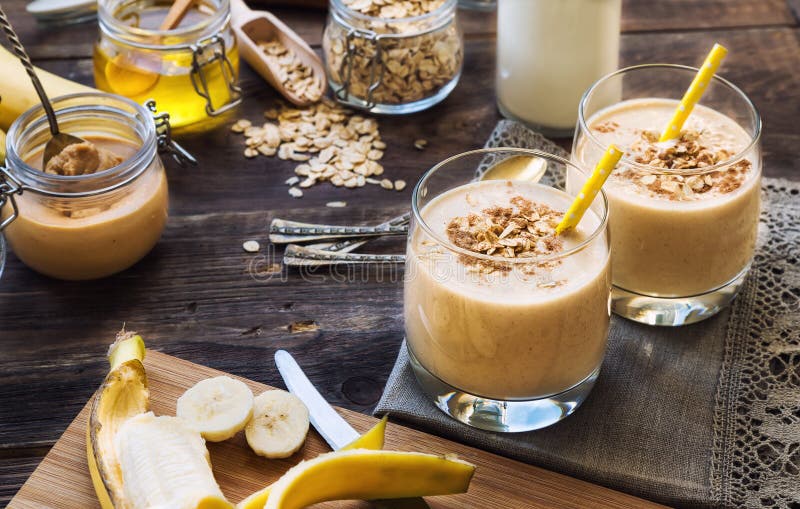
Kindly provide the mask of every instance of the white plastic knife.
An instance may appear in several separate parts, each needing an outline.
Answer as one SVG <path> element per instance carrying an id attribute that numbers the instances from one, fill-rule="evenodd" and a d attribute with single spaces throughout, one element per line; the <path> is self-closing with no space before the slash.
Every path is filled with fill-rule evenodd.
<path id="1" fill-rule="evenodd" d="M 339 450 L 361 436 L 321 395 L 306 376 L 293 357 L 286 350 L 278 350 L 275 354 L 275 361 L 279 371 L 289 391 L 302 400 L 308 409 L 311 423 L 333 450 Z"/>

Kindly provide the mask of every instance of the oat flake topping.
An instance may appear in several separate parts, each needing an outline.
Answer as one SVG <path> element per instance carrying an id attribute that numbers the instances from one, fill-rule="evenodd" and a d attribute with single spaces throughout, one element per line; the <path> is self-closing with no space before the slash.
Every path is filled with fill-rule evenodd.
<path id="1" fill-rule="evenodd" d="M 501 256 L 508 258 L 527 258 L 553 254 L 563 250 L 563 241 L 555 234 L 555 228 L 564 215 L 543 204 L 537 204 L 521 196 L 514 196 L 507 207 L 496 206 L 482 210 L 480 214 L 474 213 L 453 218 L 447 226 L 446 231 L 449 240 L 458 247 L 481 254 Z M 479 271 L 489 273 L 495 270 L 511 270 L 508 266 L 462 255 L 462 262 L 476 267 Z M 537 263 L 523 269 L 526 273 L 532 273 L 536 267 L 541 267 L 546 264 Z"/>
<path id="2" fill-rule="evenodd" d="M 725 162 L 735 155 L 732 151 L 722 148 L 709 147 L 701 143 L 702 133 L 696 130 L 689 129 L 681 131 L 681 137 L 667 142 L 659 142 L 659 132 L 644 130 L 637 131 L 639 138 L 629 147 L 629 151 L 636 162 L 656 168 L 688 171 L 699 170 L 698 174 L 660 174 L 637 171 L 629 168 L 619 172 L 617 176 L 640 185 L 656 195 L 673 200 L 683 200 L 696 198 L 701 195 L 712 191 L 723 194 L 732 192 L 740 187 L 747 178 L 752 165 L 749 160 L 743 159 L 715 171 L 701 174 L 702 169 Z M 592 129 L 602 133 L 613 132 L 620 126 L 614 122 L 605 122 Z"/>

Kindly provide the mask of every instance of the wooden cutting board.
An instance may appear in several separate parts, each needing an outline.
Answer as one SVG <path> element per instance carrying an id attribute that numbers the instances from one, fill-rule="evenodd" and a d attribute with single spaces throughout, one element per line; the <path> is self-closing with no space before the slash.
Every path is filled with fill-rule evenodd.
<path id="1" fill-rule="evenodd" d="M 386 448 L 442 454 L 455 453 L 461 458 L 477 465 L 477 471 L 467 494 L 426 498 L 432 508 L 458 508 L 505 509 L 534 507 L 541 508 L 664 507 L 628 495 L 518 462 L 405 427 L 389 424 L 386 434 Z M 9 504 L 8 509 L 37 508 L 82 509 L 99 508 L 86 465 L 85 432 L 89 409 L 88 402 L 28 480 Z M 291 458 L 284 460 L 268 460 L 255 455 L 249 449 L 242 433 L 227 442 L 208 444 L 216 478 L 228 499 L 236 503 L 258 489 L 273 482 L 292 465 L 330 450 L 319 435 L 312 430 L 303 448 Z M 219 371 L 154 351 L 148 351 L 145 363 L 151 394 L 152 409 L 157 414 L 174 415 L 176 399 L 188 388 L 201 379 L 221 375 Z M 377 421 L 372 417 L 340 408 L 343 416 L 360 432 L 367 430 Z M 320 504 L 314 507 L 337 508 L 368 508 L 369 503 L 349 501 Z M 256 394 L 271 388 L 262 384 L 243 379 Z"/>

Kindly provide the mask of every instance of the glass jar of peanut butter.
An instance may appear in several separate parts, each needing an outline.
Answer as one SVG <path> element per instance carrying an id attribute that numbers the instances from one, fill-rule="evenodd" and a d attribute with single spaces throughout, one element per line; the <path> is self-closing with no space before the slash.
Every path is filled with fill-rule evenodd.
<path id="1" fill-rule="evenodd" d="M 99 37 L 95 45 L 93 58 L 95 85 L 101 90 L 121 95 L 140 103 L 153 98 L 158 104 L 160 109 L 169 113 L 174 129 L 192 125 L 191 130 L 208 130 L 225 120 L 219 116 L 240 103 L 242 94 L 237 84 L 239 65 L 239 52 L 231 26 L 231 13 L 229 0 L 197 0 L 175 29 L 162 30 L 161 26 L 172 4 L 172 0 L 98 0 Z"/>
<path id="2" fill-rule="evenodd" d="M 67 280 L 84 280 L 104 277 L 126 269 L 144 257 L 159 240 L 166 223 L 168 211 L 168 191 L 164 167 L 158 153 L 160 148 L 171 146 L 150 111 L 128 99 L 103 93 L 87 93 L 59 97 L 52 101 L 62 131 L 82 138 L 86 142 L 68 146 L 43 166 L 43 148 L 51 136 L 43 108 L 37 105 L 19 117 L 11 126 L 6 141 L 6 168 L 0 167 L 0 226 L 12 251 L 25 264 L 44 275 Z"/>

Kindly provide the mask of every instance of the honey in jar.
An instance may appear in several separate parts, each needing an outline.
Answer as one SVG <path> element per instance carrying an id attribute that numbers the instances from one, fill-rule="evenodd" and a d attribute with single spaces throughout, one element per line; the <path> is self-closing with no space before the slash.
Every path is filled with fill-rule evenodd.
<path id="1" fill-rule="evenodd" d="M 171 7 L 171 2 L 160 0 L 100 0 L 98 4 L 100 36 L 94 50 L 94 74 L 96 86 L 100 89 L 127 97 L 139 103 L 155 99 L 161 111 L 169 112 L 172 127 L 199 125 L 212 128 L 216 122 L 208 122 L 209 118 L 218 116 L 240 102 L 242 94 L 236 84 L 239 66 L 239 53 L 230 25 L 230 8 L 228 0 L 197 0 L 175 29 L 163 31 L 158 29 Z"/>

